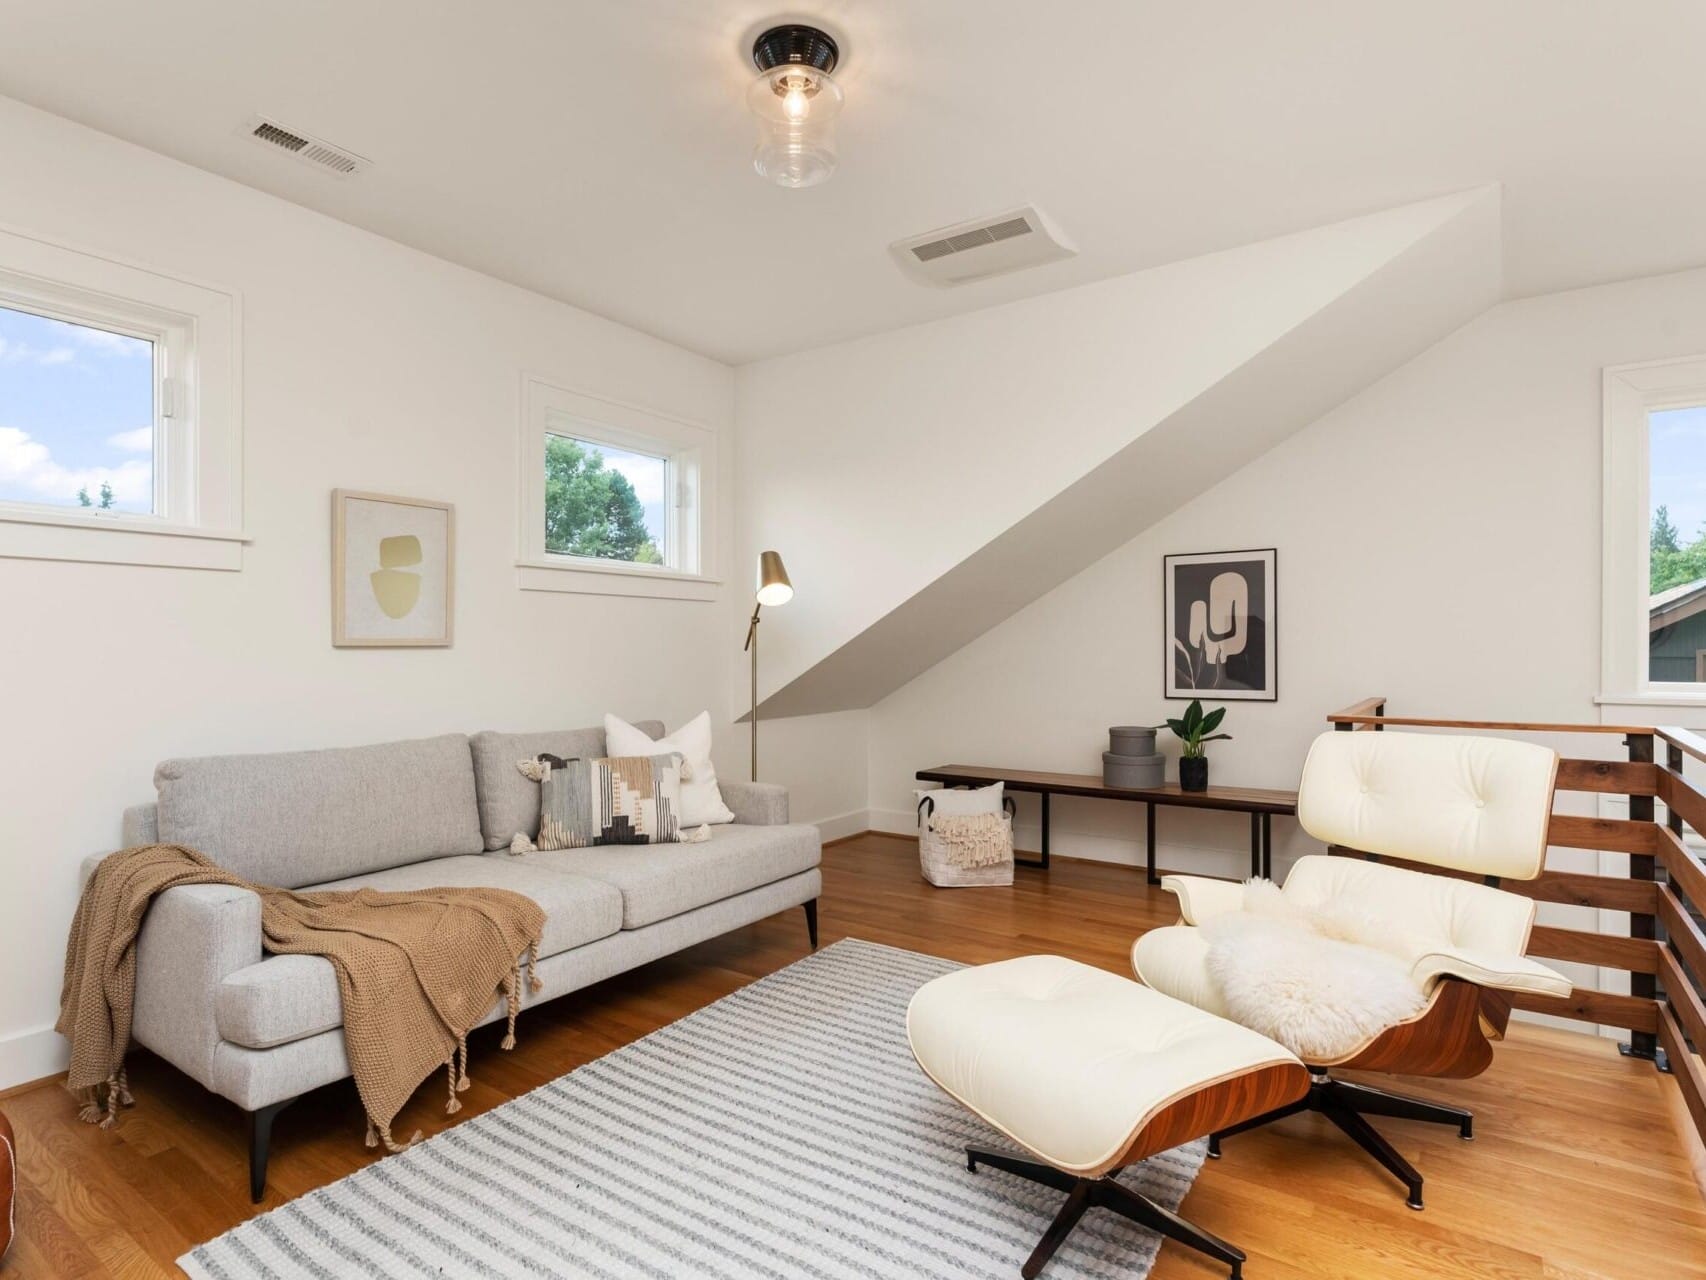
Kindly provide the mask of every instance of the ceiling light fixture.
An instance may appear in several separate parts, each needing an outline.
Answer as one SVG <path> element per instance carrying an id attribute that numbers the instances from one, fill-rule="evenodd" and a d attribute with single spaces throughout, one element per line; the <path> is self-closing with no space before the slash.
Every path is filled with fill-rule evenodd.
<path id="1" fill-rule="evenodd" d="M 834 123 L 843 103 L 843 93 L 831 76 L 840 58 L 836 40 L 817 28 L 789 23 L 765 30 L 753 44 L 752 58 L 760 73 L 747 94 L 748 105 L 760 124 L 754 156 L 755 171 L 779 185 L 792 188 L 815 186 L 829 179 L 836 166 Z"/>

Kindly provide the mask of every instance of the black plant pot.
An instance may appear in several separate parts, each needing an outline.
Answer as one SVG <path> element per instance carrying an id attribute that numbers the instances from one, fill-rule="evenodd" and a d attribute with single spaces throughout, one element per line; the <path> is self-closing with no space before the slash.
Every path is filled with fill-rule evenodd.
<path id="1" fill-rule="evenodd" d="M 1182 791 L 1193 792 L 1206 791 L 1208 784 L 1208 761 L 1205 757 L 1182 757 L 1179 761 L 1179 783 Z"/>

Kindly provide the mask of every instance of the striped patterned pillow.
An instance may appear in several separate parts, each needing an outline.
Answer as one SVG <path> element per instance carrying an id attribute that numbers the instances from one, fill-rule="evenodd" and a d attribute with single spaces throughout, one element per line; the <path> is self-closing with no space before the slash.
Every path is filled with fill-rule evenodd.
<path id="1" fill-rule="evenodd" d="M 541 817 L 536 847 L 541 850 L 620 844 L 677 843 L 681 798 L 681 755 L 673 753 L 666 755 L 565 760 L 545 753 L 523 764 L 524 772 L 537 772 L 541 786 Z"/>

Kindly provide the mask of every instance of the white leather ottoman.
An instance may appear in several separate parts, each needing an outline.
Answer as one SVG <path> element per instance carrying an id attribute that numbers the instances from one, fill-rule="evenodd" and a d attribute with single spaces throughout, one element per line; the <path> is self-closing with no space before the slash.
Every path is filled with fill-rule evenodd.
<path id="1" fill-rule="evenodd" d="M 1245 1254 L 1114 1181 L 1112 1174 L 1151 1155 L 1280 1107 L 1308 1093 L 1305 1066 L 1283 1046 L 1255 1032 L 1114 974 L 1057 956 L 1040 955 L 959 970 L 920 987 L 907 1012 L 909 1042 L 921 1068 L 939 1087 L 1038 1159 L 972 1146 L 967 1149 L 968 1170 L 987 1164 L 1066 1192 L 1067 1201 L 1021 1270 L 1026 1280 L 1035 1277 L 1088 1209 L 1105 1207 L 1228 1264 L 1237 1280 Z"/>

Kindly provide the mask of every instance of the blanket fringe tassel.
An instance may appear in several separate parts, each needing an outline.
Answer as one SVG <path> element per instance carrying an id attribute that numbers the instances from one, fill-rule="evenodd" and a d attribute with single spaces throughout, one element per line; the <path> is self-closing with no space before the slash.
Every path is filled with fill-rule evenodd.
<path id="1" fill-rule="evenodd" d="M 134 1099 L 129 1089 L 127 1068 L 121 1063 L 117 1070 L 102 1084 L 75 1091 L 75 1095 L 80 1103 L 78 1118 L 84 1123 L 97 1125 L 101 1128 L 110 1130 L 116 1126 L 119 1109 L 134 1106 Z"/>

